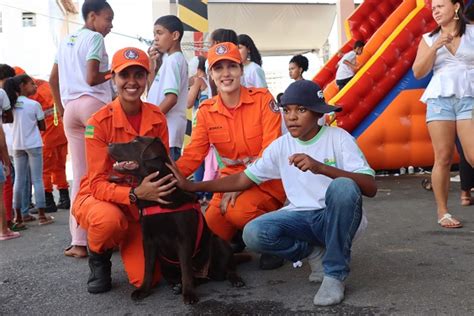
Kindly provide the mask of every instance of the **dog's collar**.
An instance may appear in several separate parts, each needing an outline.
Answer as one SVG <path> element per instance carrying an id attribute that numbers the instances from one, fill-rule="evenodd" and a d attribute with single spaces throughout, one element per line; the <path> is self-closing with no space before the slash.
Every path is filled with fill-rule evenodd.
<path id="1" fill-rule="evenodd" d="M 146 216 L 165 213 L 169 213 L 183 211 L 187 210 L 192 209 L 200 210 L 200 206 L 199 203 L 195 203 L 191 202 L 185 204 L 180 207 L 175 209 L 163 208 L 158 205 L 145 208 L 144 207 L 141 211 L 141 216 Z"/>

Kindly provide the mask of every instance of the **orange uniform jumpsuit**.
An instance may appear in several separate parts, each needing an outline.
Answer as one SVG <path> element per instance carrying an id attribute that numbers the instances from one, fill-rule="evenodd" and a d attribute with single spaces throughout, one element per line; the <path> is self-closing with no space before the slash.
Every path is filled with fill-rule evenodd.
<path id="1" fill-rule="evenodd" d="M 139 215 L 137 207 L 129 202 L 129 193 L 132 187 L 109 182 L 108 178 L 112 171 L 114 161 L 108 154 L 108 144 L 119 142 L 128 142 L 139 136 L 159 137 L 168 149 L 168 130 L 165 116 L 156 106 L 143 102 L 140 131 L 138 134 L 129 122 L 117 97 L 117 99 L 102 108 L 89 119 L 85 134 L 85 138 L 87 165 L 87 174 L 81 179 L 80 189 L 74 202 L 72 212 L 80 226 L 87 231 L 88 245 L 91 251 L 98 253 L 119 246 L 122 258 L 130 283 L 137 287 L 142 284 L 144 273 L 144 259 L 141 228 L 139 221 Z M 158 282 L 160 275 L 159 269 L 156 270 L 154 281 Z"/>
<path id="2" fill-rule="evenodd" d="M 43 176 L 44 188 L 46 192 L 53 192 L 53 184 L 56 184 L 58 190 L 65 189 L 69 187 L 66 176 L 67 141 L 64 130 L 62 118 L 58 116 L 57 126 L 54 125 L 54 102 L 49 83 L 40 79 L 34 79 L 37 86 L 37 93 L 30 98 L 40 103 L 45 115 L 45 120 L 46 130 L 41 132 L 43 143 Z"/>
<path id="3" fill-rule="evenodd" d="M 182 156 L 177 162 L 178 169 L 187 177 L 197 169 L 207 154 L 212 143 L 226 166 L 220 172 L 222 176 L 234 174 L 245 170 L 246 165 L 255 160 L 269 144 L 281 135 L 281 116 L 275 107 L 275 103 L 272 96 L 267 89 L 241 87 L 241 95 L 239 104 L 234 109 L 229 109 L 224 105 L 219 95 L 202 102 L 196 116 L 196 126 L 192 129 L 191 141 L 185 148 Z M 222 193 L 214 194 L 205 215 L 207 223 L 211 230 L 225 240 L 230 240 L 237 230 L 243 228 L 247 222 L 265 213 L 281 208 L 286 198 L 282 185 L 280 180 L 273 180 L 251 188 L 241 193 L 238 197 L 234 206 L 228 205 L 227 212 L 222 216 L 219 205 L 223 195 Z"/>

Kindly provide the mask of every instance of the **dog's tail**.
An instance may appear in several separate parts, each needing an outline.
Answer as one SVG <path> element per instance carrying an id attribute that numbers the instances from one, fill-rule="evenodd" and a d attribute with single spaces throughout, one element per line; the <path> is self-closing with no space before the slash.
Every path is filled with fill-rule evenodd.
<path id="1" fill-rule="evenodd" d="M 238 265 L 244 263 L 248 262 L 252 260 L 252 255 L 249 253 L 234 253 L 233 256 L 234 263 Z"/>

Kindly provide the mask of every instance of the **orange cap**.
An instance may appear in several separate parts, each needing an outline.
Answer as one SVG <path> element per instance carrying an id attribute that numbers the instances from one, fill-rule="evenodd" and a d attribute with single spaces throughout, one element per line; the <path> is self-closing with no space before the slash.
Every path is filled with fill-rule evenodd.
<path id="1" fill-rule="evenodd" d="M 208 58 L 209 70 L 217 62 L 223 60 L 229 60 L 241 64 L 241 56 L 238 47 L 234 44 L 230 42 L 223 42 L 215 45 L 210 48 L 208 52 Z"/>
<path id="2" fill-rule="evenodd" d="M 25 69 L 24 71 L 21 67 L 17 66 L 14 66 L 13 68 L 15 72 L 15 73 L 18 77 L 18 75 L 26 74 Z"/>
<path id="3" fill-rule="evenodd" d="M 128 47 L 121 49 L 115 53 L 112 59 L 111 72 L 113 73 L 117 73 L 130 66 L 137 65 L 145 68 L 147 72 L 150 72 L 149 67 L 149 60 L 147 54 L 143 51 L 137 48 L 131 47 Z M 107 74 L 106 78 L 110 78 L 112 76 Z"/>

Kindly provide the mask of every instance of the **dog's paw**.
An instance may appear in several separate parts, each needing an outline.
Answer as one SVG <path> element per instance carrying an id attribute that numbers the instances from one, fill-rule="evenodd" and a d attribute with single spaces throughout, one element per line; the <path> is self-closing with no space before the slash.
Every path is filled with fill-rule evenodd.
<path id="1" fill-rule="evenodd" d="M 178 284 L 173 284 L 171 285 L 171 289 L 173 292 L 173 294 L 178 295 L 182 293 L 182 284 L 180 283 L 176 283 Z"/>
<path id="2" fill-rule="evenodd" d="M 132 300 L 137 301 L 143 300 L 145 298 L 151 294 L 149 293 L 151 292 L 140 289 L 138 289 L 133 292 L 132 292 L 131 296 Z"/>
<path id="3" fill-rule="evenodd" d="M 245 286 L 245 283 L 242 278 L 237 275 L 231 275 L 233 276 L 229 276 L 228 278 L 230 282 L 233 287 L 241 287 Z"/>
<path id="4" fill-rule="evenodd" d="M 189 304 L 192 305 L 198 303 L 199 299 L 195 293 L 192 292 L 190 293 L 183 294 L 183 300 L 185 304 Z"/>

